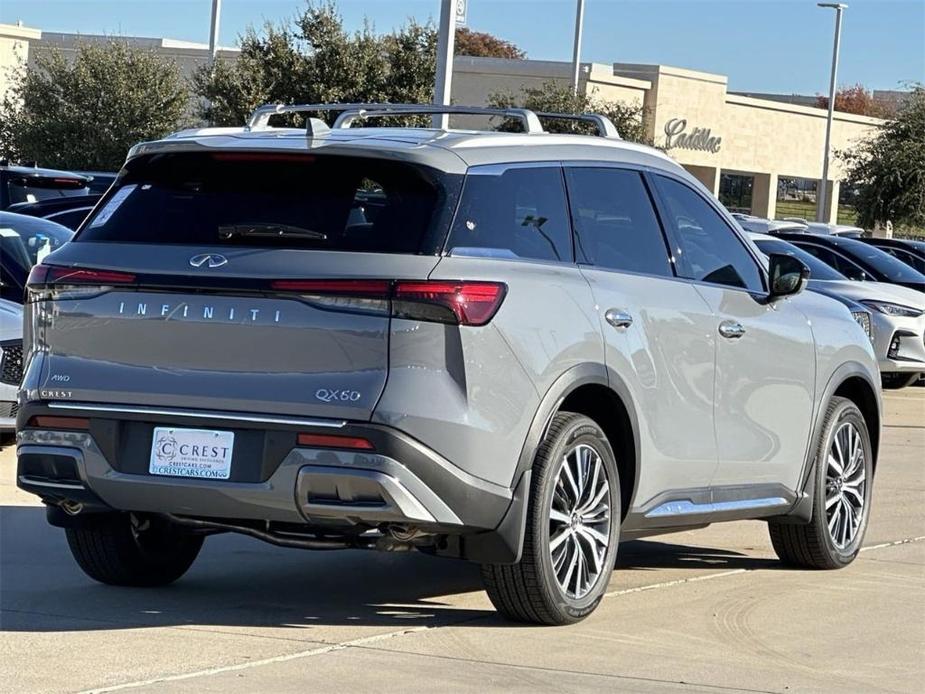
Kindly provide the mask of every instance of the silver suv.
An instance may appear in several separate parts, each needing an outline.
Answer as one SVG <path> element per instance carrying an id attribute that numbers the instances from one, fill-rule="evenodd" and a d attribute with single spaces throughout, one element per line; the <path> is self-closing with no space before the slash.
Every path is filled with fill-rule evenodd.
<path id="1" fill-rule="evenodd" d="M 549 624 L 573 623 L 595 609 L 607 587 L 620 540 L 734 520 L 764 518 L 779 557 L 789 565 L 835 569 L 855 559 L 867 525 L 880 430 L 879 375 L 869 339 L 840 302 L 805 291 L 807 268 L 789 255 L 762 256 L 710 194 L 666 154 L 621 141 L 606 118 L 582 116 L 599 136 L 546 133 L 541 119 L 560 117 L 523 111 L 366 104 L 260 108 L 247 127 L 188 131 L 133 148 L 116 182 L 71 242 L 45 259 L 30 275 L 25 323 L 27 360 L 18 419 L 18 484 L 45 501 L 49 523 L 65 528 L 72 553 L 87 575 L 108 584 L 150 586 L 170 583 L 188 571 L 207 535 L 235 531 L 285 547 L 407 549 L 479 562 L 493 605 L 512 619 Z M 352 125 L 364 119 L 419 118 L 436 112 L 500 118 L 506 132 Z M 308 118 L 306 128 L 270 128 L 272 113 L 341 111 L 332 128 Z"/>

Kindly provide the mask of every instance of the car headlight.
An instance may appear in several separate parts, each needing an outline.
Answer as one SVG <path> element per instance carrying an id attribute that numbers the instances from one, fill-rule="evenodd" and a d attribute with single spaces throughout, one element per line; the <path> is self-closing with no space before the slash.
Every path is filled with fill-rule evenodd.
<path id="1" fill-rule="evenodd" d="M 881 313 L 892 316 L 903 317 L 920 317 L 925 311 L 912 307 L 888 302 L 874 301 L 862 301 L 863 304 Z"/>
<path id="2" fill-rule="evenodd" d="M 865 311 L 852 311 L 851 314 L 854 319 L 862 328 L 872 343 L 873 341 L 873 336 L 871 326 L 870 314 Z"/>

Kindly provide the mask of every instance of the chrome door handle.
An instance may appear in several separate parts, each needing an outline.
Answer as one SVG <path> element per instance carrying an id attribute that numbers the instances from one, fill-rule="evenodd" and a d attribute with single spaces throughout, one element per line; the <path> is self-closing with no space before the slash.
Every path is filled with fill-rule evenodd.
<path id="1" fill-rule="evenodd" d="M 721 336 L 730 339 L 737 339 L 742 337 L 746 331 L 745 327 L 734 321 L 728 320 L 720 323 L 718 330 Z"/>
<path id="2" fill-rule="evenodd" d="M 610 309 L 605 312 L 604 317 L 609 324 L 615 328 L 627 328 L 633 323 L 633 319 L 631 315 L 624 311 L 614 309 Z"/>

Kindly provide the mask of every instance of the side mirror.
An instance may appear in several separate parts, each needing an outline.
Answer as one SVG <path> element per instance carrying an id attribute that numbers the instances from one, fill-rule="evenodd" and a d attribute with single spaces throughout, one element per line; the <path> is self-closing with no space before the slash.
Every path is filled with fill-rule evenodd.
<path id="1" fill-rule="evenodd" d="M 768 299 L 772 301 L 780 298 L 797 294 L 805 288 L 810 276 L 810 270 L 803 262 L 791 255 L 771 253 L 769 257 L 769 282 L 770 290 Z"/>

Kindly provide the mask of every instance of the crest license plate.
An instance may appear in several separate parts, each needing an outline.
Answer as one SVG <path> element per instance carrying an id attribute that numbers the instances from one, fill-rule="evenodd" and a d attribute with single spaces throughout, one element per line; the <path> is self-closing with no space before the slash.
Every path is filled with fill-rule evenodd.
<path id="1" fill-rule="evenodd" d="M 149 465 L 149 473 L 155 475 L 225 480 L 230 477 L 234 436 L 233 432 L 162 427 L 155 427 L 154 432 Z"/>

